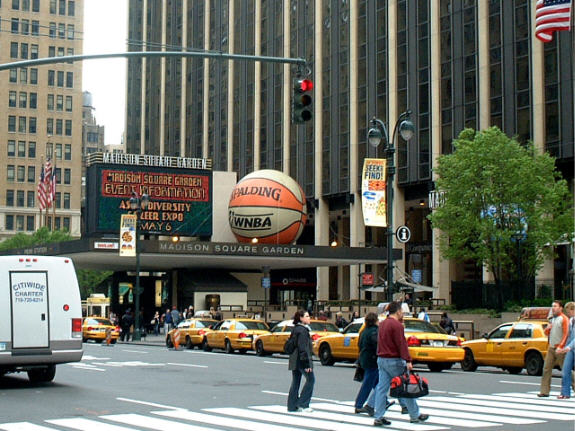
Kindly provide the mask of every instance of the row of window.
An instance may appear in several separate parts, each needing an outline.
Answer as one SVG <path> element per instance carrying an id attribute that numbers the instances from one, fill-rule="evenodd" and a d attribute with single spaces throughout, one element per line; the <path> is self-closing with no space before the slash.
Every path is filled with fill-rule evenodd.
<path id="1" fill-rule="evenodd" d="M 72 120 L 67 120 L 48 118 L 46 125 L 46 131 L 48 135 L 67 136 L 72 136 Z"/>
<path id="2" fill-rule="evenodd" d="M 25 43 L 11 42 L 10 47 L 10 58 L 15 59 L 21 58 L 22 59 L 38 59 L 38 51 L 39 49 L 38 44 L 31 44 Z"/>
<path id="3" fill-rule="evenodd" d="M 65 55 L 74 55 L 74 48 L 68 48 L 52 46 L 49 46 L 48 51 L 48 56 L 50 57 L 54 57 L 56 56 L 61 57 Z"/>
<path id="4" fill-rule="evenodd" d="M 12 9 L 15 10 L 29 11 L 32 10 L 32 12 L 39 12 L 40 10 L 40 0 L 12 0 Z M 0 7 L 1 5 L 1 0 L 0 2 Z"/>
<path id="5" fill-rule="evenodd" d="M 74 84 L 74 79 L 73 72 L 56 71 L 52 70 L 48 70 L 48 86 L 55 86 L 60 87 L 73 88 Z"/>
<path id="6" fill-rule="evenodd" d="M 37 107 L 37 93 L 33 92 L 28 93 L 26 92 L 19 92 L 19 94 L 15 91 L 9 91 L 9 102 L 8 106 L 11 107 L 25 108 L 36 109 Z"/>
<path id="7" fill-rule="evenodd" d="M 22 33 L 20 34 L 25 35 L 40 36 L 40 24 L 38 20 L 21 19 L 17 18 L 11 18 L 11 33 L 15 34 Z"/>
<path id="8" fill-rule="evenodd" d="M 52 94 L 47 94 L 47 109 L 50 111 L 56 110 L 57 111 L 63 111 L 65 107 L 66 112 L 72 112 L 73 108 L 73 97 L 71 96 L 56 95 Z"/>
<path id="9" fill-rule="evenodd" d="M 29 72 L 27 68 L 19 68 L 21 69 L 11 68 L 9 74 L 9 83 L 18 83 L 18 78 L 20 84 L 30 84 L 34 85 L 38 84 L 38 68 L 29 68 Z"/>
<path id="10" fill-rule="evenodd" d="M 67 7 L 67 16 L 75 16 L 75 0 L 50 0 L 50 14 L 56 14 L 58 11 L 58 14 L 63 16 L 66 15 L 66 5 Z"/>
<path id="11" fill-rule="evenodd" d="M 22 133 L 36 134 L 37 130 L 37 117 L 13 116 L 8 116 L 8 132 L 17 133 L 15 132 Z M 72 136 L 72 120 L 67 120 L 48 118 L 46 125 L 47 134 L 61 136 Z"/>
<path id="12" fill-rule="evenodd" d="M 10 231 L 25 231 L 35 231 L 35 216 L 14 215 L 8 214 L 5 217 L 5 230 Z M 54 227 L 58 230 L 62 228 L 69 231 L 70 227 L 70 217 L 55 217 Z M 48 227 L 51 228 L 52 217 L 48 217 Z"/>
<path id="13" fill-rule="evenodd" d="M 36 158 L 36 142 L 30 141 L 28 143 L 25 141 L 19 141 L 16 145 L 16 141 L 12 140 L 8 140 L 7 147 L 7 153 L 8 157 L 25 157 L 28 155 L 29 158 Z"/>
<path id="14" fill-rule="evenodd" d="M 71 144 L 65 144 L 64 147 L 60 143 L 52 144 L 54 143 L 46 143 L 46 153 L 47 157 L 51 158 L 55 158 L 61 160 L 63 155 L 65 160 L 71 160 Z M 64 153 L 62 155 L 62 148 L 64 149 Z"/>
<path id="15" fill-rule="evenodd" d="M 22 207 L 35 208 L 36 191 L 12 190 L 6 190 L 6 207 Z M 63 209 L 70 209 L 70 201 L 71 197 L 70 193 L 64 193 L 56 192 L 55 199 L 56 209 L 60 209 L 63 205 Z"/>
<path id="16" fill-rule="evenodd" d="M 11 165 L 7 165 L 7 181 L 12 182 L 26 182 L 26 166 L 18 165 L 19 166 Z M 27 169 L 28 174 L 27 177 L 27 183 L 35 183 L 37 179 L 36 178 L 36 166 L 28 166 Z M 66 167 L 63 171 L 63 184 L 67 185 L 71 185 L 71 169 Z M 55 168 L 56 184 L 62 184 L 62 168 Z"/>
<path id="17" fill-rule="evenodd" d="M 58 23 L 54 22 L 49 22 L 49 35 L 51 38 L 55 38 L 72 40 L 74 39 L 75 27 L 73 24 Z"/>

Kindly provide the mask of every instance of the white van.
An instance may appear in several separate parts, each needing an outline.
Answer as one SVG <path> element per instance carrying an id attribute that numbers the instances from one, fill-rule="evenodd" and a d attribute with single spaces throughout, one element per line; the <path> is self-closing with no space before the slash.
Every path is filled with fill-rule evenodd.
<path id="1" fill-rule="evenodd" d="M 56 369 L 55 364 L 80 361 L 82 357 L 82 315 L 80 294 L 76 274 L 71 259 L 63 257 L 33 256 L 0 256 L 0 376 L 7 373 L 27 371 L 30 380 L 34 382 L 48 382 L 53 380 Z"/>

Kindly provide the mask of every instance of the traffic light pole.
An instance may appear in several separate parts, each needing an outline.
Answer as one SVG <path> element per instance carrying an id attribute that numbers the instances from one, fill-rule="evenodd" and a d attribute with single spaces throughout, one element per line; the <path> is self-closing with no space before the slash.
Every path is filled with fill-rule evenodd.
<path id="1" fill-rule="evenodd" d="M 199 50 L 197 51 L 146 51 L 100 54 L 75 55 L 56 57 L 50 57 L 0 64 L 0 71 L 15 68 L 49 64 L 68 63 L 78 61 L 102 59 L 118 58 L 167 57 L 175 57 L 210 58 L 218 60 L 229 60 L 288 64 L 292 64 L 303 68 L 308 67 L 306 59 L 300 58 L 278 57 L 232 54 L 216 51 L 205 51 Z"/>

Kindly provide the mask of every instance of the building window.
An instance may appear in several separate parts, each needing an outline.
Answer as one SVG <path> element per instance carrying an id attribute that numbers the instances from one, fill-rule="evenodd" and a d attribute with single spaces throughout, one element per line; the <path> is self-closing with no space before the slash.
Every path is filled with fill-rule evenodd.
<path id="1" fill-rule="evenodd" d="M 16 116 L 9 116 L 8 119 L 8 131 L 11 132 L 16 132 Z"/>
<path id="2" fill-rule="evenodd" d="M 26 168 L 25 166 L 18 166 L 17 169 L 17 179 L 16 177 L 17 182 L 25 182 Z"/>
<path id="3" fill-rule="evenodd" d="M 36 68 L 31 68 L 30 71 L 30 84 L 32 84 L 36 85 L 38 82 L 38 69 Z"/>
<path id="4" fill-rule="evenodd" d="M 60 136 L 62 135 L 63 125 L 63 120 L 61 119 L 56 119 L 56 121 L 55 134 Z"/>
<path id="5" fill-rule="evenodd" d="M 28 75 L 27 70 L 26 68 L 21 68 L 20 71 L 20 83 L 22 84 L 26 84 L 27 82 Z"/>
<path id="6" fill-rule="evenodd" d="M 24 231 L 24 216 L 22 215 L 17 215 L 16 218 L 16 230 L 19 231 Z"/>
<path id="7" fill-rule="evenodd" d="M 63 220 L 63 229 L 67 230 L 65 231 L 70 231 L 70 218 L 68 217 L 64 217 Z"/>
<path id="8" fill-rule="evenodd" d="M 26 230 L 29 231 L 34 231 L 35 229 L 35 217 L 33 216 L 26 216 Z"/>
<path id="9" fill-rule="evenodd" d="M 70 209 L 70 193 L 64 193 L 64 197 L 63 206 L 64 209 Z"/>
<path id="10" fill-rule="evenodd" d="M 9 82 L 12 83 L 17 83 L 17 69 L 13 68 L 11 70 L 10 68 L 9 78 Z"/>
<path id="11" fill-rule="evenodd" d="M 53 155 L 53 144 L 51 143 L 47 143 L 46 146 L 46 156 L 47 158 L 51 158 Z"/>
<path id="12" fill-rule="evenodd" d="M 21 24 L 21 34 L 24 35 L 28 35 L 30 32 L 30 23 L 28 19 L 22 19 Z"/>
<path id="13" fill-rule="evenodd" d="M 54 110 L 54 95 L 52 94 L 48 94 L 47 97 L 47 110 L 52 111 Z"/>
<path id="14" fill-rule="evenodd" d="M 62 158 L 62 144 L 57 143 L 55 146 L 55 158 L 61 160 Z"/>
<path id="15" fill-rule="evenodd" d="M 66 87 L 69 88 L 73 88 L 74 81 L 73 76 L 73 72 L 66 72 Z"/>
<path id="16" fill-rule="evenodd" d="M 19 108 L 26 108 L 27 106 L 27 100 L 28 96 L 26 92 L 20 92 L 19 95 Z"/>
<path id="17" fill-rule="evenodd" d="M 57 3 L 56 0 L 50 0 L 50 14 L 56 14 L 56 7 Z"/>
<path id="18" fill-rule="evenodd" d="M 30 208 L 34 208 L 35 206 L 35 192 L 33 191 L 27 191 L 27 207 Z"/>
<path id="19" fill-rule="evenodd" d="M 50 57 L 55 57 L 56 51 L 56 47 L 54 46 L 49 46 L 49 50 L 48 55 Z"/>
<path id="20" fill-rule="evenodd" d="M 68 112 L 72 112 L 73 108 L 73 97 L 71 96 L 66 96 L 66 111 Z"/>
<path id="21" fill-rule="evenodd" d="M 20 7 L 19 0 L 12 0 L 12 9 L 15 10 L 19 10 Z"/>
<path id="22" fill-rule="evenodd" d="M 7 153 L 8 157 L 15 157 L 15 141 L 13 140 L 9 140 L 7 144 Z"/>
<path id="23" fill-rule="evenodd" d="M 29 133 L 32 134 L 36 134 L 37 128 L 37 118 L 35 117 L 30 117 L 29 120 Z"/>
<path id="24" fill-rule="evenodd" d="M 28 143 L 28 157 L 31 158 L 35 158 L 36 156 L 36 142 L 32 142 L 32 141 Z"/>
<path id="25" fill-rule="evenodd" d="M 16 91 L 9 91 L 9 107 L 16 107 Z"/>
<path id="26" fill-rule="evenodd" d="M 65 136 L 72 136 L 72 120 L 66 120 L 65 123 Z"/>
<path id="27" fill-rule="evenodd" d="M 61 224 L 61 219 L 60 217 L 56 217 L 55 220 L 54 226 L 55 230 L 60 230 Z"/>
<path id="28" fill-rule="evenodd" d="M 27 118 L 22 116 L 21 115 L 18 119 L 18 132 L 21 133 L 26 133 L 27 127 L 26 128 L 27 122 Z"/>
<path id="29" fill-rule="evenodd" d="M 31 29 L 31 34 L 34 36 L 39 36 L 39 21 L 35 20 L 32 20 Z"/>
<path id="30" fill-rule="evenodd" d="M 55 201 L 55 207 L 58 209 L 62 208 L 61 207 L 61 193 L 56 191 L 54 199 Z"/>
<path id="31" fill-rule="evenodd" d="M 63 39 L 65 39 L 66 28 L 64 23 L 59 23 L 58 26 L 58 38 Z"/>
<path id="32" fill-rule="evenodd" d="M 55 38 L 56 36 L 56 23 L 54 22 L 50 22 L 49 25 L 49 35 L 51 38 Z"/>
<path id="33" fill-rule="evenodd" d="M 61 179 L 61 168 L 55 168 L 54 170 L 56 182 L 56 184 L 60 184 L 62 183 Z"/>
<path id="34" fill-rule="evenodd" d="M 35 183 L 36 178 L 35 177 L 35 166 L 28 166 L 28 182 L 31 183 Z"/>
<path id="35" fill-rule="evenodd" d="M 17 191 L 16 200 L 16 206 L 19 207 L 24 207 L 24 197 L 25 195 L 23 190 L 19 190 Z"/>
<path id="36" fill-rule="evenodd" d="M 66 15 L 66 0 L 59 0 L 59 6 L 58 11 L 59 15 Z"/>
<path id="37" fill-rule="evenodd" d="M 14 206 L 14 190 L 6 190 L 6 206 L 10 207 Z"/>
<path id="38" fill-rule="evenodd" d="M 59 87 L 63 87 L 64 85 L 64 72 L 62 71 L 58 71 L 57 74 L 57 86 Z"/>
<path id="39" fill-rule="evenodd" d="M 64 149 L 64 160 L 71 160 L 71 144 L 65 144 Z"/>
<path id="40" fill-rule="evenodd" d="M 75 16 L 75 1 L 73 0 L 69 0 L 68 3 L 68 16 Z"/>
<path id="41" fill-rule="evenodd" d="M 40 10 L 40 0 L 32 0 L 32 11 L 35 12 L 39 12 Z"/>
<path id="42" fill-rule="evenodd" d="M 30 58 L 33 59 L 37 59 L 38 57 L 38 45 L 36 44 L 31 44 L 30 49 Z"/>
<path id="43" fill-rule="evenodd" d="M 64 47 L 58 47 L 58 51 L 56 52 L 58 52 L 57 56 L 60 57 L 64 56 L 65 52 Z"/>
<path id="44" fill-rule="evenodd" d="M 11 33 L 14 34 L 18 34 L 19 32 L 19 19 L 17 18 L 12 18 L 11 21 Z"/>
<path id="45" fill-rule="evenodd" d="M 20 58 L 23 59 L 28 59 L 29 53 L 28 48 L 28 44 L 26 43 L 21 43 L 20 48 Z"/>
<path id="46" fill-rule="evenodd" d="M 54 129 L 54 121 L 52 118 L 48 118 L 47 120 L 47 124 L 46 131 L 48 135 L 53 135 Z"/>
<path id="47" fill-rule="evenodd" d="M 14 229 L 14 216 L 12 215 L 6 215 L 5 218 L 5 229 L 9 231 L 15 230 Z"/>
<path id="48" fill-rule="evenodd" d="M 73 40 L 74 38 L 75 28 L 73 24 L 68 24 L 67 27 L 67 37 L 69 40 Z"/>
<path id="49" fill-rule="evenodd" d="M 29 105 L 30 109 L 37 109 L 37 93 L 33 92 L 32 91 L 29 95 Z"/>
<path id="50" fill-rule="evenodd" d="M 63 96 L 61 95 L 57 95 L 56 100 L 56 111 L 62 111 L 63 109 Z"/>
<path id="51" fill-rule="evenodd" d="M 8 165 L 7 168 L 7 181 L 13 182 L 15 178 L 15 166 L 13 165 Z"/>
<path id="52" fill-rule="evenodd" d="M 55 71 L 53 70 L 49 70 L 48 73 L 48 85 L 50 86 L 54 86 L 55 80 Z"/>
<path id="53" fill-rule="evenodd" d="M 66 168 L 65 170 L 64 168 L 64 184 L 70 184 L 71 182 L 71 169 Z"/>
<path id="54" fill-rule="evenodd" d="M 18 157 L 26 157 L 26 142 L 24 141 L 19 141 L 18 144 Z"/>
<path id="55" fill-rule="evenodd" d="M 30 9 L 30 0 L 22 0 L 21 5 L 21 10 L 25 11 L 29 11 Z"/>
<path id="56" fill-rule="evenodd" d="M 14 42 L 11 42 L 10 47 L 10 58 L 18 58 L 18 43 Z"/>

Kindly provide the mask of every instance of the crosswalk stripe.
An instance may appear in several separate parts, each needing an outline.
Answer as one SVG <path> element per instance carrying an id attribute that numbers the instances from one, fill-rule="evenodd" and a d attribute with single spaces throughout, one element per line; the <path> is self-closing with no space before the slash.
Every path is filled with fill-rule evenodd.
<path id="1" fill-rule="evenodd" d="M 514 414 L 518 416 L 540 419 L 567 420 L 572 420 L 572 415 L 552 412 L 541 411 L 540 409 L 534 410 L 519 409 L 517 404 L 509 403 L 483 401 L 452 397 L 434 397 L 434 401 L 439 401 L 444 403 L 445 408 L 461 410 L 479 411 L 477 409 L 484 411 L 488 409 L 493 413 L 504 415 L 512 415 Z"/>
<path id="2" fill-rule="evenodd" d="M 553 407 L 557 407 L 567 409 L 572 409 L 573 406 L 569 406 L 561 400 L 543 400 L 534 398 L 518 397 L 511 395 L 513 394 L 496 395 L 468 394 L 460 396 L 463 398 L 473 398 L 485 400 L 502 401 L 516 402 L 524 404 L 535 404 L 539 407 L 542 406 Z"/>
<path id="3" fill-rule="evenodd" d="M 34 424 L 27 422 L 18 422 L 16 423 L 10 423 L 0 424 L 0 430 L 9 431 L 54 431 L 54 429 Z"/>
<path id="4" fill-rule="evenodd" d="M 306 428 L 316 428 L 322 430 L 328 429 L 332 431 L 365 431 L 365 426 L 373 426 L 373 419 L 365 418 L 356 418 L 364 421 L 354 421 L 355 425 L 351 423 L 346 415 L 341 415 L 316 411 L 307 414 L 299 413 L 287 413 L 285 406 L 270 406 L 275 407 L 275 411 L 280 411 L 285 414 L 268 413 L 261 411 L 256 412 L 235 408 L 219 408 L 207 410 L 216 413 L 244 417 L 248 417 L 271 422 L 287 423 Z M 395 422 L 388 428 L 395 429 L 418 431 L 431 431 L 445 428 L 440 427 Z M 261 410 L 266 409 L 263 405 Z M 259 410 L 259 407 L 252 407 Z"/>
<path id="5" fill-rule="evenodd" d="M 566 399 L 562 400 L 559 400 L 555 398 L 539 398 L 536 394 L 526 393 L 522 393 L 516 392 L 518 393 L 499 393 L 493 394 L 499 396 L 509 396 L 518 398 L 522 398 L 534 401 L 538 403 L 548 403 L 552 402 L 557 405 L 568 406 L 571 404 L 575 404 L 575 398 Z"/>
<path id="6" fill-rule="evenodd" d="M 182 431 L 213 431 L 213 428 L 209 428 L 201 426 L 178 423 L 176 424 L 172 421 L 164 419 L 155 418 L 138 414 L 120 414 L 114 415 L 101 416 L 102 419 L 139 427 L 151 428 L 157 431 L 172 431 L 176 428 Z"/>
<path id="7" fill-rule="evenodd" d="M 153 414 L 178 419 L 204 423 L 224 427 L 237 428 L 242 430 L 261 431 L 298 431 L 298 428 L 287 427 L 276 425 L 232 418 L 222 417 L 207 414 L 188 411 L 180 410 L 176 411 L 164 411 L 152 412 Z"/>
<path id="8" fill-rule="evenodd" d="M 479 415 L 475 417 L 486 419 L 496 420 L 501 423 L 514 424 L 520 425 L 525 424 L 541 423 L 543 418 L 536 414 L 528 416 L 524 415 L 525 410 L 515 411 L 511 411 L 507 409 L 503 409 L 461 404 L 457 405 L 451 405 L 447 403 L 438 401 L 433 401 L 433 397 L 428 399 L 418 399 L 418 403 L 420 407 L 425 407 L 424 412 L 430 414 L 436 411 L 443 415 L 448 415 L 451 410 L 454 417 L 465 417 L 464 415 L 470 414 Z M 514 414 L 521 417 L 504 416 Z M 430 410 L 427 408 L 435 408 L 436 410 Z M 528 417 L 531 419 L 526 419 Z"/>
<path id="9" fill-rule="evenodd" d="M 474 397 L 469 398 L 457 397 L 434 397 L 436 399 L 458 403 L 468 403 L 476 405 L 482 405 L 490 407 L 494 407 L 514 409 L 518 407 L 521 408 L 531 408 L 531 405 L 526 405 L 520 402 L 513 402 L 512 400 L 506 401 L 494 401 L 484 400 Z M 539 405 L 536 410 L 541 413 L 549 413 L 568 414 L 572 413 L 572 409 L 566 406 L 562 407 L 556 407 Z"/>
<path id="10" fill-rule="evenodd" d="M 439 414 L 432 414 L 425 424 L 430 424 L 434 423 L 442 425 L 459 426 L 463 426 L 471 428 L 476 428 L 493 426 L 497 426 L 502 424 L 493 422 L 493 420 L 489 421 L 468 420 L 463 418 L 453 418 L 445 417 Z M 343 413 L 354 414 L 354 408 L 345 406 L 320 403 L 311 405 L 314 408 L 338 412 Z M 396 419 L 405 420 L 409 419 L 409 415 L 401 415 L 399 406 L 392 406 L 385 414 L 386 419 Z M 363 418 L 369 420 L 364 416 L 351 416 L 354 418 Z"/>
<path id="11" fill-rule="evenodd" d="M 45 420 L 47 422 L 55 425 L 62 426 L 74 429 L 81 431 L 133 431 L 133 428 L 127 428 L 122 426 L 112 425 L 97 421 L 83 418 L 69 418 L 65 419 Z"/>

